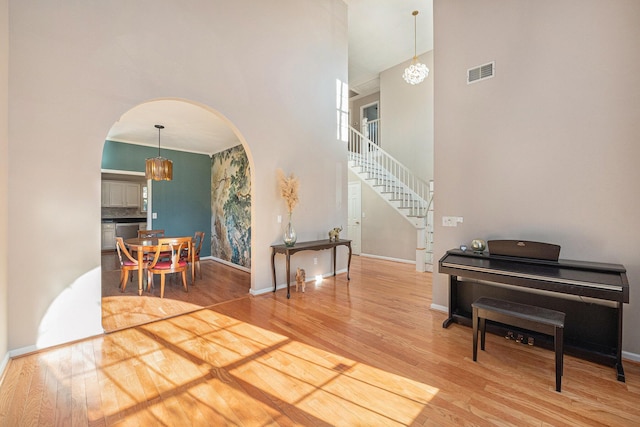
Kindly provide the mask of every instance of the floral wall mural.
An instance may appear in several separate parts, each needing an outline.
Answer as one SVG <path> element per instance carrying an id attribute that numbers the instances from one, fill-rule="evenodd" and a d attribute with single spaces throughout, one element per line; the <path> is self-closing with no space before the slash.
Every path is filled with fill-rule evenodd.
<path id="1" fill-rule="evenodd" d="M 250 249 L 251 241 L 251 197 L 250 192 L 251 186 L 249 164 L 244 148 L 240 145 L 225 151 L 212 155 L 212 181 L 211 185 L 212 215 L 212 231 L 211 252 L 213 257 L 250 269 L 251 255 Z"/>

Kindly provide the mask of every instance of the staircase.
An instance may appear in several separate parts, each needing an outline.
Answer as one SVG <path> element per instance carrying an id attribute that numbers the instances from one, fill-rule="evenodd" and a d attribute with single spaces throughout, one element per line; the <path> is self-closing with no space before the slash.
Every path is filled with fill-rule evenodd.
<path id="1" fill-rule="evenodd" d="M 416 247 L 416 270 L 421 272 L 428 271 L 433 271 L 433 181 L 428 183 L 417 177 L 403 165 L 361 133 L 350 126 L 348 146 L 349 164 L 350 169 L 383 198 L 386 202 L 415 227 L 417 232 Z"/>

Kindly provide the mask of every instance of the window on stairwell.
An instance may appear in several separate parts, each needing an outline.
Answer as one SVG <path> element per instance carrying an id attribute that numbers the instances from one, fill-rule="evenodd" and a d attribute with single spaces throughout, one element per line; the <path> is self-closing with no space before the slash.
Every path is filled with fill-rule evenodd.
<path id="1" fill-rule="evenodd" d="M 348 142 L 348 137 L 349 126 L 348 119 L 348 85 L 336 78 L 336 90 L 337 124 L 337 138 L 339 141 Z"/>

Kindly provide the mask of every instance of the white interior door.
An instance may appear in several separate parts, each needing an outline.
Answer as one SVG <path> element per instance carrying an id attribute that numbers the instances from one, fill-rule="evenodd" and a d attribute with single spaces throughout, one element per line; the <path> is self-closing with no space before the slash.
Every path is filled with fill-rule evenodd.
<path id="1" fill-rule="evenodd" d="M 348 238 L 352 241 L 351 243 L 353 254 L 359 255 L 361 252 L 361 183 L 358 181 L 354 182 L 350 182 L 348 186 L 348 223 L 347 232 Z"/>

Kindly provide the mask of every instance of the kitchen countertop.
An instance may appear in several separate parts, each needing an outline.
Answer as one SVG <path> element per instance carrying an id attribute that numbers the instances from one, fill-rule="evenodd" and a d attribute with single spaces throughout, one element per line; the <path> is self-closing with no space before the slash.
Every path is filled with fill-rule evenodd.
<path id="1" fill-rule="evenodd" d="M 102 217 L 101 222 L 106 223 L 143 223 L 147 221 L 147 217 L 121 217 L 123 218 L 117 217 L 119 218 L 103 218 Z"/>

